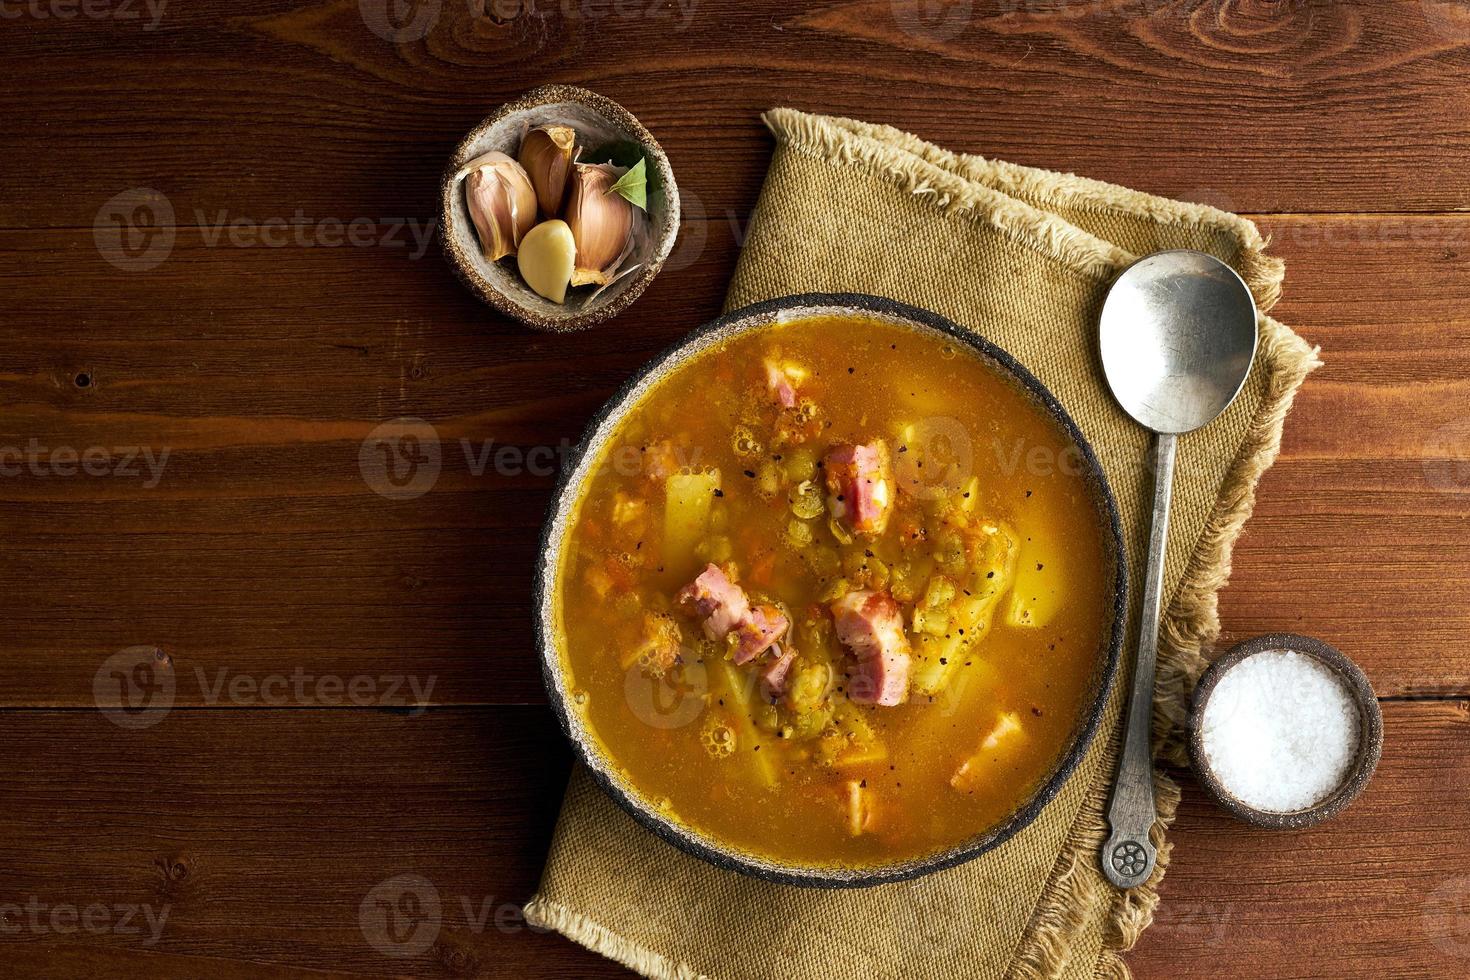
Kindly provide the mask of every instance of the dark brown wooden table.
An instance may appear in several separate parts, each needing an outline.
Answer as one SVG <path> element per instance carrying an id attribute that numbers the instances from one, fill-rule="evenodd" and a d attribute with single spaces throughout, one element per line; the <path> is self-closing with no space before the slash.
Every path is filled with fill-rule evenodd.
<path id="1" fill-rule="evenodd" d="M 541 447 L 558 448 L 637 364 L 718 310 L 772 148 L 757 113 L 783 104 L 891 123 L 953 148 L 1084 174 L 1250 214 L 1289 264 L 1279 316 L 1323 348 L 1326 365 L 1304 388 L 1220 602 L 1226 642 L 1280 628 L 1321 635 L 1363 663 L 1383 700 L 1387 742 L 1376 782 L 1340 820 L 1306 833 L 1268 834 L 1231 823 L 1188 783 L 1158 920 L 1128 961 L 1140 977 L 1460 977 L 1470 973 L 1470 417 L 1470 8 L 1453 1 L 1346 3 L 1249 0 L 976 0 L 927 11 L 887 0 L 803 4 L 741 0 L 327 0 L 2 0 L 4 180 L 0 201 L 0 490 L 5 561 L 0 564 L 0 976 L 232 977 L 373 974 L 584 978 L 622 971 L 561 939 L 527 931 L 516 908 L 534 890 L 569 763 L 532 663 L 528 572 L 550 483 Z M 611 326 L 578 336 L 539 336 L 491 314 L 454 281 L 429 234 L 440 170 L 457 139 L 501 101 L 547 80 L 585 84 L 629 106 L 664 142 L 686 198 L 685 231 L 674 260 L 635 307 Z M 440 473 L 418 497 L 364 477 L 359 451 L 376 425 L 402 416 L 427 420 L 438 438 Z M 405 885 L 440 902 L 438 940 L 408 960 L 384 956 L 379 899 Z M 157 649 L 172 688 L 137 684 Z M 144 711 L 97 710 L 126 688 Z"/>

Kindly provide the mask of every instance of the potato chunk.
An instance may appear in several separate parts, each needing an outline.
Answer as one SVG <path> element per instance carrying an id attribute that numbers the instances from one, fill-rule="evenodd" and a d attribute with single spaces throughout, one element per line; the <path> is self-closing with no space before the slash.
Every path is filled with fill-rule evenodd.
<path id="1" fill-rule="evenodd" d="M 1025 735 L 1018 713 L 1006 712 L 999 715 L 995 724 L 982 740 L 978 750 L 962 762 L 950 779 L 950 783 L 953 788 L 962 792 L 973 792 L 987 784 L 995 775 L 998 767 L 1020 744 Z"/>

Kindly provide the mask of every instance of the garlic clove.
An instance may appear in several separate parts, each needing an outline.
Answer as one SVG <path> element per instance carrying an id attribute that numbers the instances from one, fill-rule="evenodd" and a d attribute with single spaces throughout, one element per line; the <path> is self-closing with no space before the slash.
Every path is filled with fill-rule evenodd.
<path id="1" fill-rule="evenodd" d="M 558 304 L 564 303 L 567 289 L 573 277 L 576 255 L 576 246 L 573 234 L 565 221 L 553 219 L 541 223 L 532 228 L 521 241 L 517 259 L 520 273 L 527 284 L 540 295 Z"/>
<path id="2" fill-rule="evenodd" d="M 494 151 L 477 158 L 464 168 L 467 207 L 486 257 L 492 261 L 515 254 L 522 238 L 531 230 L 536 218 L 536 194 L 529 177 L 519 163 L 504 153 Z"/>
<path id="3" fill-rule="evenodd" d="M 518 160 L 531 179 L 542 214 L 548 217 L 555 217 L 560 213 L 575 150 L 576 132 L 569 126 L 544 126 L 530 131 L 522 141 Z"/>
<path id="4" fill-rule="evenodd" d="M 565 217 L 576 242 L 576 264 L 571 281 L 571 285 L 606 284 L 631 251 L 634 222 L 634 208 L 625 198 L 609 191 L 620 175 L 618 168 L 605 164 L 575 164 L 571 175 Z"/>

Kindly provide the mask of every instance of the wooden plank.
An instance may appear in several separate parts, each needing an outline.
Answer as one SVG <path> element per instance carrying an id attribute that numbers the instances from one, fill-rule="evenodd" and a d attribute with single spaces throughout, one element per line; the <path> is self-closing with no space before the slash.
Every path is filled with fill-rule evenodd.
<path id="1" fill-rule="evenodd" d="M 1263 832 L 1232 821 L 1190 784 L 1172 836 L 1174 847 L 1158 917 L 1128 961 L 1138 977 L 1330 980 L 1351 976 L 1386 978 L 1463 977 L 1470 969 L 1466 924 L 1470 909 L 1470 846 L 1463 831 L 1465 807 L 1470 801 L 1470 767 L 1462 748 L 1470 726 L 1470 703 L 1458 702 L 1384 704 L 1385 740 L 1383 759 L 1368 791 L 1336 820 L 1302 832 Z"/>
<path id="2" fill-rule="evenodd" d="M 419 717 L 368 711 L 175 711 L 149 730 L 121 730 L 96 712 L 0 712 L 0 739 L 7 747 L 0 926 L 0 971 L 8 975 L 70 976 L 253 977 L 316 969 L 331 975 L 482 975 L 486 973 L 577 977 L 580 969 L 555 967 L 559 939 L 529 932 L 517 910 L 535 889 L 568 771 L 568 752 L 548 713 L 539 708 L 494 711 L 434 711 Z M 413 930 L 428 926 L 437 902 L 440 926 L 431 937 Z M 396 922 L 385 919 L 384 906 L 400 913 Z"/>
<path id="3" fill-rule="evenodd" d="M 128 274 L 99 261 L 86 232 L 0 232 L 0 279 L 12 304 L 0 326 L 7 353 L 0 447 L 106 448 L 115 474 L 129 447 L 147 447 L 165 468 L 153 487 L 146 457 L 133 461 L 133 476 L 64 478 L 27 472 L 0 481 L 9 534 L 0 587 L 13 601 L 0 667 L 0 704 L 91 705 L 94 675 L 108 655 L 138 644 L 159 644 L 176 659 L 178 704 L 234 703 L 211 695 L 220 678 L 372 673 L 430 684 L 435 703 L 538 703 L 544 696 L 530 655 L 529 580 L 551 478 L 528 452 L 558 452 L 622 378 L 692 325 L 715 314 L 739 244 L 728 226 L 711 224 L 684 266 L 663 273 L 633 313 L 602 329 L 564 338 L 531 333 L 488 314 L 457 285 L 437 257 L 411 263 L 393 249 L 221 248 L 184 234 L 169 259 L 152 272 Z M 1261 487 L 1257 511 L 1237 549 L 1234 581 L 1220 598 L 1226 642 L 1282 628 L 1322 635 L 1364 663 L 1381 694 L 1470 692 L 1470 574 L 1460 557 L 1470 545 L 1470 431 L 1461 416 L 1470 394 L 1470 275 L 1457 259 L 1470 217 L 1299 217 L 1264 219 L 1289 267 L 1286 296 L 1276 312 L 1323 348 L 1327 366 L 1311 377 L 1289 422 L 1282 456 Z M 431 420 L 441 441 L 442 470 L 431 493 L 401 501 L 375 494 L 359 464 L 363 440 L 380 422 L 403 415 Z M 324 298 L 317 304 L 282 303 L 290 293 Z"/>
<path id="4" fill-rule="evenodd" d="M 1331 641 L 1365 666 L 1380 695 L 1470 693 L 1470 661 L 1447 651 L 1470 638 L 1470 571 L 1455 557 L 1470 548 L 1470 424 L 1463 409 L 1470 399 L 1470 278 L 1461 257 L 1470 243 L 1470 223 L 1461 217 L 1267 216 L 1260 221 L 1288 268 L 1284 298 L 1274 313 L 1323 349 L 1324 366 L 1308 378 L 1286 427 L 1281 457 L 1259 486 L 1256 510 L 1237 546 L 1232 582 L 1221 594 L 1222 645 L 1275 629 L 1305 632 Z"/>
<path id="5" fill-rule="evenodd" d="M 174 659 L 179 704 L 238 704 L 216 682 L 236 677 L 387 675 L 419 685 L 436 703 L 541 701 L 541 682 L 531 660 L 530 579 L 553 471 L 598 404 L 638 365 L 702 319 L 715 315 L 735 255 L 728 245 L 666 271 L 618 328 L 565 337 L 532 333 L 491 315 L 457 284 L 437 254 L 418 263 L 391 249 L 221 248 L 184 235 L 166 263 L 147 273 L 126 273 L 100 260 L 86 232 L 1 235 L 0 275 L 13 302 L 2 322 L 8 411 L 0 416 L 0 487 L 10 538 L 0 588 L 14 586 L 1 674 L 17 676 L 0 703 L 26 705 L 89 704 L 94 674 L 112 653 L 141 643 L 161 646 Z M 381 422 L 404 416 L 422 417 L 435 425 L 443 464 L 431 494 L 391 500 L 363 462 L 363 442 Z M 67 452 L 104 454 L 88 476 Z M 322 296 L 323 303 L 284 304 L 285 295 Z"/>
<path id="6" fill-rule="evenodd" d="M 758 113 L 783 104 L 891 123 L 951 147 L 1254 211 L 1459 210 L 1470 193 L 1463 161 L 1470 144 L 1463 108 L 1470 20 L 1452 0 L 1294 4 L 1194 0 L 1164 4 L 1111 0 L 965 2 L 926 16 L 909 0 L 859 0 L 808 7 L 729 0 L 550 3 L 424 0 L 403 9 L 408 41 L 392 43 L 387 0 L 249 0 L 227 5 L 166 4 L 157 20 L 142 1 L 88 6 L 99 14 L 56 16 L 70 4 L 27 4 L 0 44 L 8 68 L 26 81 L 0 93 L 7 130 L 7 187 L 0 227 L 89 227 L 112 196 L 139 186 L 162 191 L 180 225 L 235 220 L 430 217 L 439 177 L 454 142 L 492 108 L 531 85 L 552 80 L 586 85 L 628 105 L 666 145 L 693 213 L 720 217 L 749 212 L 769 153 Z M 903 93 L 875 103 L 877 91 Z"/>
<path id="7" fill-rule="evenodd" d="M 21 933 L 0 935 L 0 966 L 25 975 L 73 976 L 70 965 L 104 976 L 269 976 L 272 967 L 368 974 L 570 977 L 627 975 L 561 938 L 530 933 L 509 910 L 535 890 L 566 770 L 567 754 L 547 713 L 537 708 L 438 709 L 416 718 L 367 711 L 176 711 L 146 731 L 121 731 L 92 712 L 0 712 L 0 732 L 11 760 L 1 821 L 5 902 L 22 904 Z M 1470 896 L 1470 843 L 1461 830 L 1470 795 L 1470 763 L 1460 750 L 1470 724 L 1466 703 L 1387 703 L 1384 760 L 1366 795 L 1337 820 L 1306 832 L 1269 834 L 1234 823 L 1188 786 L 1158 921 L 1129 960 L 1139 977 L 1341 977 L 1347 963 L 1355 975 L 1395 978 L 1462 975 L 1467 960 L 1463 923 Z M 442 914 L 438 942 L 404 959 L 384 957 L 362 928 L 361 905 L 376 886 L 404 873 L 431 884 Z M 106 930 L 60 935 L 50 925 L 51 908 L 149 904 L 157 920 L 169 909 L 156 943 Z M 32 900 L 43 907 L 33 928 L 23 907 Z M 399 939 L 414 937 L 407 907 Z"/>

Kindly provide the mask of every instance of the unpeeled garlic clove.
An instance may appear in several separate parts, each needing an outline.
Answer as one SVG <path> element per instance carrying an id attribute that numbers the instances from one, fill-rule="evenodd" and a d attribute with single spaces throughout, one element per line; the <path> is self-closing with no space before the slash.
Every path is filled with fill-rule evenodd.
<path id="1" fill-rule="evenodd" d="M 567 288 L 573 277 L 576 255 L 576 244 L 571 230 L 565 221 L 553 219 L 541 223 L 532 228 L 521 241 L 517 260 L 520 273 L 528 285 L 540 295 L 558 304 L 564 303 Z"/>
<path id="2" fill-rule="evenodd" d="M 548 217 L 555 217 L 560 213 L 575 150 L 576 132 L 569 126 L 544 126 L 528 132 L 522 142 L 518 160 L 531 179 L 542 214 Z"/>
<path id="3" fill-rule="evenodd" d="M 569 185 L 566 219 L 576 243 L 576 261 L 571 280 L 573 286 L 592 284 L 606 285 L 631 250 L 634 221 L 634 205 L 610 189 L 620 175 L 618 169 L 606 164 L 576 164 L 573 169 Z"/>
<path id="4" fill-rule="evenodd" d="M 466 165 L 465 191 L 468 210 L 486 257 L 492 261 L 515 254 L 522 239 L 531 229 L 536 219 L 536 194 L 529 177 L 519 163 L 504 153 L 491 151 Z"/>

